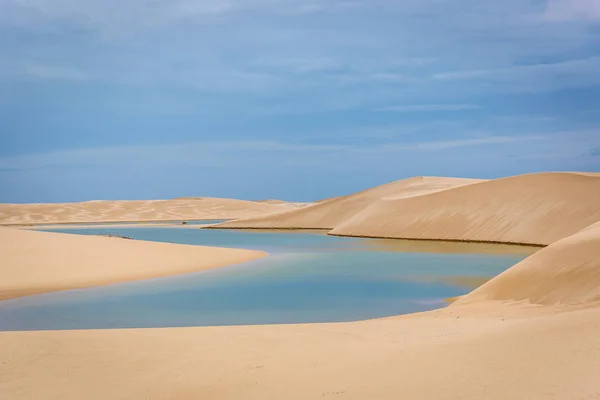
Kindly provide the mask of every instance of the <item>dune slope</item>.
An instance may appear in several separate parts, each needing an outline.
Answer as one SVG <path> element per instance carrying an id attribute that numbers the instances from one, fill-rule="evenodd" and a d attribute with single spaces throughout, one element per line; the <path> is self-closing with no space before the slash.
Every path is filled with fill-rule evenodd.
<path id="1" fill-rule="evenodd" d="M 7 225 L 16 224 L 108 222 L 185 220 L 204 219 L 233 219 L 257 216 L 298 208 L 300 204 L 283 202 L 276 204 L 232 199 L 216 198 L 184 198 L 169 200 L 127 201 L 93 201 L 77 203 L 35 204 L 0 204 L 0 224 Z"/>
<path id="2" fill-rule="evenodd" d="M 405 196 L 416 196 L 463 185 L 467 185 L 480 181 L 469 179 L 426 177 L 416 177 L 387 184 L 347 196 L 332 198 L 307 207 L 256 218 L 251 218 L 228 222 L 211 227 L 214 228 L 239 228 L 304 229 L 332 229 L 339 225 L 364 209 L 368 206 L 384 197 L 392 195 Z"/>
<path id="3" fill-rule="evenodd" d="M 416 197 L 391 197 L 385 198 L 370 206 L 330 232 L 335 235 L 422 239 L 498 242 L 547 245 L 570 235 L 600 220 L 600 174 L 558 173 L 544 173 L 519 176 L 478 183 Z"/>
<path id="4" fill-rule="evenodd" d="M 459 300 L 456 305 L 473 303 L 492 300 L 509 301 L 525 301 L 538 304 L 551 305 L 567 305 L 600 302 L 600 224 L 591 227 L 550 245 L 516 265 Z"/>
<path id="5" fill-rule="evenodd" d="M 4 228 L 0 228 L 0 299 L 58 290 L 87 287 L 125 281 L 198 271 L 247 261 L 265 256 L 265 252 L 197 246 L 191 246 L 130 240 L 119 238 L 51 233 Z"/>

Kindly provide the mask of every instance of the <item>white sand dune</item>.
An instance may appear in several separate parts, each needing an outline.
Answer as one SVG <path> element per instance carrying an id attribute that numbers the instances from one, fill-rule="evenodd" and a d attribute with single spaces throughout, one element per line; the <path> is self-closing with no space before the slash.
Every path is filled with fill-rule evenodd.
<path id="1" fill-rule="evenodd" d="M 301 209 L 286 211 L 280 213 L 254 218 L 246 218 L 217 225 L 212 228 L 297 229 L 332 229 L 349 219 L 370 205 L 385 197 L 392 195 L 403 196 L 415 196 L 481 181 L 479 180 L 452 178 L 426 177 L 415 177 L 390 183 L 347 196 L 332 198 Z"/>
<path id="2" fill-rule="evenodd" d="M 600 220 L 600 174 L 560 173 L 542 173 L 488 181 L 442 191 L 417 197 L 388 197 L 372 205 L 334 229 L 330 233 L 336 235 L 416 239 L 425 239 L 498 242 L 547 245 L 568 236 Z"/>
<path id="3" fill-rule="evenodd" d="M 59 290 L 95 286 L 118 282 L 198 271 L 256 259 L 265 256 L 265 252 L 197 246 L 176 245 L 106 237 L 62 234 L 21 230 L 9 228 L 0 228 L 0 299 Z"/>
<path id="4" fill-rule="evenodd" d="M 588 304 L 596 302 L 600 303 L 600 223 L 590 227 L 546 247 L 464 297 L 455 304 L 468 304 L 491 300 L 508 301 L 525 301 L 537 304 L 556 305 Z"/>
<path id="5" fill-rule="evenodd" d="M 76 203 L 16 204 L 0 204 L 0 225 L 34 224 L 45 223 L 71 223 L 106 222 L 151 221 L 218 219 L 233 219 L 250 217 L 279 212 L 290 209 L 298 209 L 303 203 L 290 203 L 284 202 L 268 203 L 222 198 L 183 198 L 170 200 L 126 201 L 93 201 Z"/>

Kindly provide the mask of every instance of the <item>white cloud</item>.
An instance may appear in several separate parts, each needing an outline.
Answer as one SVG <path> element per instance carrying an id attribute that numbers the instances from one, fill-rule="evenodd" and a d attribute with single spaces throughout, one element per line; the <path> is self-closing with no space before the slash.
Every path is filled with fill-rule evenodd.
<path id="1" fill-rule="evenodd" d="M 337 60 L 321 57 L 264 57 L 253 62 L 252 65 L 260 68 L 271 69 L 277 71 L 289 72 L 301 74 L 320 72 L 325 72 L 344 68 L 344 65 Z"/>
<path id="2" fill-rule="evenodd" d="M 417 150 L 430 150 L 428 151 L 443 150 L 471 146 L 480 146 L 496 144 L 501 144 L 517 142 L 541 140 L 547 138 L 547 136 L 487 136 L 489 137 L 484 137 L 443 141 L 425 142 L 416 144 L 408 147 Z"/>
<path id="3" fill-rule="evenodd" d="M 554 21 L 574 21 L 581 20 L 600 21 L 600 0 L 550 0 L 548 3 L 547 8 L 543 16 L 545 20 Z"/>
<path id="4" fill-rule="evenodd" d="M 376 110 L 378 111 L 401 112 L 410 112 L 433 111 L 459 111 L 479 109 L 480 108 L 478 105 L 470 104 L 423 104 L 419 105 L 413 105 L 391 106 L 383 107 Z"/>
<path id="5" fill-rule="evenodd" d="M 537 91 L 554 90 L 563 88 L 589 86 L 600 84 L 600 55 L 589 58 L 563 61 L 555 63 L 550 63 L 526 65 L 518 65 L 505 68 L 457 71 L 435 74 L 432 79 L 440 81 L 480 81 L 484 83 L 487 90 L 505 91 Z"/>
<path id="6" fill-rule="evenodd" d="M 117 0 L 13 0 L 6 2 L 0 1 L 0 21 L 23 24 L 57 20 L 74 22 L 83 26 L 101 31 L 107 36 L 118 35 L 124 32 L 130 32 L 176 22 L 192 18 L 205 18 L 216 17 L 248 11 L 260 11 L 276 14 L 302 15 L 348 9 L 367 4 L 363 1 L 337 0 L 307 2 L 303 0 L 129 0 L 125 1 Z"/>

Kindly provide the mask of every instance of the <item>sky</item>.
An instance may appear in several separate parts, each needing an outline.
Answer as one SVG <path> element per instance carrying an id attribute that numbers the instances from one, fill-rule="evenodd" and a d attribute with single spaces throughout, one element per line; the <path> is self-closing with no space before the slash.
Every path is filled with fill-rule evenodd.
<path id="1" fill-rule="evenodd" d="M 600 0 L 64 0 L 0 0 L 0 202 L 62 202 L 98 199 L 150 199 L 196 196 L 307 201 L 350 193 L 395 180 L 424 175 L 490 178 L 545 171 L 600 171 Z"/>

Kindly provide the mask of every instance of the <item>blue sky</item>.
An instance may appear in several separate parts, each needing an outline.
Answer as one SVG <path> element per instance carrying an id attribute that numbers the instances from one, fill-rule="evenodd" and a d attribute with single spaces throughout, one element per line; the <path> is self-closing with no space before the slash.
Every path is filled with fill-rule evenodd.
<path id="1" fill-rule="evenodd" d="M 343 194 L 414 175 L 437 175 L 491 178 L 530 172 L 570 170 L 600 171 L 600 1 L 594 0 L 129 0 L 0 0 L 0 202 L 51 202 L 108 199 L 167 198 L 192 195 L 256 199 L 267 198 L 310 200 Z"/>

